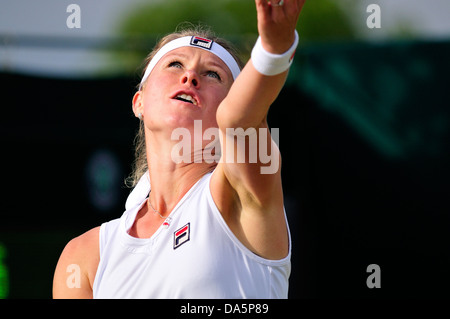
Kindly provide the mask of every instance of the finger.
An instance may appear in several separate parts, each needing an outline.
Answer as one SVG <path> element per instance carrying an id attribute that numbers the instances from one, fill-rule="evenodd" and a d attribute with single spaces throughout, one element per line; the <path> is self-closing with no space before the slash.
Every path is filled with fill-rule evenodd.
<path id="1" fill-rule="evenodd" d="M 260 23 L 266 23 L 270 20 L 271 16 L 271 8 L 268 1 L 266 0 L 255 0 L 257 12 L 257 18 Z"/>
<path id="2" fill-rule="evenodd" d="M 274 20 L 280 22 L 286 19 L 291 20 L 293 19 L 298 20 L 299 14 L 303 5 L 306 0 L 283 0 L 280 6 L 275 5 L 275 3 L 280 4 L 280 0 L 272 0 L 269 4 L 272 9 L 271 15 Z"/>
<path id="3" fill-rule="evenodd" d="M 271 16 L 274 21 L 277 22 L 283 21 L 289 9 L 286 5 L 287 0 L 272 0 L 268 3 L 271 10 Z"/>
<path id="4" fill-rule="evenodd" d="M 270 0 L 269 2 L 268 0 L 268 5 L 269 5 L 273 7 L 280 7 L 284 5 L 285 1 L 286 0 Z"/>
<path id="5" fill-rule="evenodd" d="M 298 16 L 306 0 L 285 0 L 286 10 L 287 13 L 290 13 L 295 16 Z"/>
<path id="6" fill-rule="evenodd" d="M 266 3 L 273 8 L 277 8 L 282 9 L 287 12 L 295 12 L 299 11 L 305 2 L 305 0 L 271 0 Z"/>
<path id="7" fill-rule="evenodd" d="M 255 0 L 256 5 L 257 9 L 258 11 L 258 9 L 263 10 L 268 10 L 269 8 L 269 2 L 266 0 Z"/>

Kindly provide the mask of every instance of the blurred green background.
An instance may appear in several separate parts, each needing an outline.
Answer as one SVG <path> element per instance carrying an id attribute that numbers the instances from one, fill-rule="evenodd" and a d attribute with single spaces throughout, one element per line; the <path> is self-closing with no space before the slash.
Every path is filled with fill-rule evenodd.
<path id="1" fill-rule="evenodd" d="M 448 75 L 450 70 L 450 28 L 447 22 L 448 2 L 433 0 L 424 4 L 420 1 L 308 0 L 297 25 L 301 41 L 285 87 L 269 112 L 269 126 L 280 128 L 280 146 L 283 156 L 283 180 L 286 206 L 293 240 L 292 271 L 290 286 L 290 298 L 387 298 L 448 297 L 450 256 L 448 252 L 449 232 L 450 152 Z M 78 1 L 81 11 L 81 29 L 69 29 L 66 25 L 68 1 L 21 1 L 0 4 L 0 79 L 2 90 L 1 142 L 5 148 L 2 163 L 6 191 L 2 192 L 0 231 L 0 298 L 50 298 L 53 272 L 64 245 L 72 238 L 104 222 L 121 216 L 128 191 L 122 181 L 130 173 L 133 156 L 133 138 L 138 125 L 131 111 L 131 100 L 141 73 L 143 59 L 158 39 L 186 23 L 205 24 L 238 46 L 246 60 L 257 36 L 254 2 L 250 0 Z M 382 289 L 368 289 L 366 267 L 373 262 L 381 266 Z M 381 9 L 381 29 L 368 29 L 366 6 L 377 2 Z M 30 15 L 39 9 L 42 15 Z"/>

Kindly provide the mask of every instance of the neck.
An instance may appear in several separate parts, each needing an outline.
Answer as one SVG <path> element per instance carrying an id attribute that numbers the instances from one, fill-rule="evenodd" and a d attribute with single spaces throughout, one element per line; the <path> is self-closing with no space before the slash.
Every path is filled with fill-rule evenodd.
<path id="1" fill-rule="evenodd" d="M 215 168 L 216 163 L 207 163 L 203 161 L 200 163 L 195 163 L 194 161 L 177 163 L 172 159 L 172 150 L 179 141 L 172 141 L 162 140 L 150 132 L 146 132 L 147 157 L 151 186 L 150 200 L 153 207 L 163 216 L 168 216 L 175 206 L 188 191 L 201 177 Z"/>

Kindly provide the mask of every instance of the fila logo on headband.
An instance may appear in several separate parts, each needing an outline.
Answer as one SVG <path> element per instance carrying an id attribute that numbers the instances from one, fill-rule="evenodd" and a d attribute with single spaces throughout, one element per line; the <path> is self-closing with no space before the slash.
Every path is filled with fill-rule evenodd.
<path id="1" fill-rule="evenodd" d="M 193 36 L 191 39 L 190 43 L 191 45 L 201 47 L 210 50 L 213 43 L 213 41 L 208 39 L 202 38 L 197 36 Z"/>

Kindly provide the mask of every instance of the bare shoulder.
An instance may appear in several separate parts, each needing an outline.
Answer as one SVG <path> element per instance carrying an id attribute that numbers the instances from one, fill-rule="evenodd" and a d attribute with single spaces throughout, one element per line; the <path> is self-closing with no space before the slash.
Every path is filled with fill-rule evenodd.
<path id="1" fill-rule="evenodd" d="M 53 298 L 92 298 L 92 287 L 95 277 L 96 270 L 99 262 L 99 233 L 100 227 L 96 227 L 69 241 L 62 252 L 55 270 L 53 285 Z"/>
<path id="2" fill-rule="evenodd" d="M 74 255 L 80 254 L 84 255 L 87 253 L 89 254 L 93 252 L 99 252 L 99 236 L 100 226 L 93 228 L 79 236 L 71 240 L 66 246 L 63 252 L 63 254 L 66 250 L 68 254 L 76 254 Z"/>

